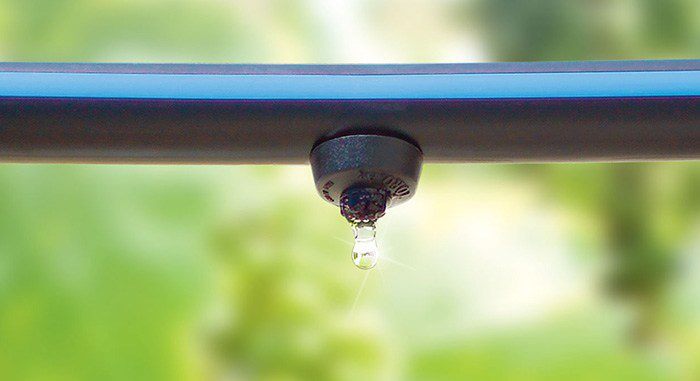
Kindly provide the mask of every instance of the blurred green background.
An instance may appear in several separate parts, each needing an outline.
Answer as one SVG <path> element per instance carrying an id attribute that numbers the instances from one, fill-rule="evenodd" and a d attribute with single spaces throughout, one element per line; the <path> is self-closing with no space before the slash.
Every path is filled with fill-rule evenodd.
<path id="1" fill-rule="evenodd" d="M 383 257 L 377 269 L 367 273 L 355 269 L 349 259 L 351 232 L 336 210 L 317 197 L 308 167 L 0 165 L 0 380 L 699 380 L 700 370 L 700 163 L 688 163 L 515 165 L 425 165 L 419 194 L 409 203 L 391 211 L 378 227 Z M 7 61 L 322 63 L 443 62 L 673 58 L 697 58 L 700 54 L 700 3 L 696 0 L 351 1 L 99 0 L 0 0 L 0 59 Z"/>

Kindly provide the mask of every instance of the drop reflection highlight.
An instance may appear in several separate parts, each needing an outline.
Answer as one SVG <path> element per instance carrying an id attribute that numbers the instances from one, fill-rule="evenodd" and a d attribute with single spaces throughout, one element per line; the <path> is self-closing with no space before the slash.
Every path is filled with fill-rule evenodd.
<path id="1" fill-rule="evenodd" d="M 374 268 L 377 264 L 379 253 L 376 241 L 376 226 L 372 223 L 359 223 L 352 226 L 355 239 L 355 243 L 352 252 L 352 260 L 356 267 L 363 270 L 368 270 Z"/>

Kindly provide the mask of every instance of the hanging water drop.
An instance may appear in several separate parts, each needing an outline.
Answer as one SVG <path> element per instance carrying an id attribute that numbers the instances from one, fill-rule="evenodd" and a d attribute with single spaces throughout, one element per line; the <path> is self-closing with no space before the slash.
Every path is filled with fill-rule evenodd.
<path id="1" fill-rule="evenodd" d="M 371 223 L 358 223 L 352 225 L 355 239 L 355 243 L 352 252 L 352 260 L 356 267 L 363 270 L 368 270 L 373 268 L 377 263 L 379 254 L 376 239 L 376 229 L 374 223 L 370 222 Z"/>

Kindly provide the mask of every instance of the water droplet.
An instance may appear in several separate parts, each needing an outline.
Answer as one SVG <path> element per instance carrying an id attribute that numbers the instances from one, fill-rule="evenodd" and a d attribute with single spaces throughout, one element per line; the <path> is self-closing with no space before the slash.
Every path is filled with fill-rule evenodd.
<path id="1" fill-rule="evenodd" d="M 356 267 L 363 270 L 368 270 L 373 268 L 377 263 L 379 254 L 376 239 L 376 231 L 374 223 L 359 223 L 352 226 L 355 238 L 355 242 L 352 253 L 352 260 Z"/>

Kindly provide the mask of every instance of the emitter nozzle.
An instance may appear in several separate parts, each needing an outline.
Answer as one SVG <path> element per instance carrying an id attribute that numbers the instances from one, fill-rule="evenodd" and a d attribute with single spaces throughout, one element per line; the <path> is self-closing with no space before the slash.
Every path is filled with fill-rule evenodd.
<path id="1" fill-rule="evenodd" d="M 358 134 L 338 137 L 318 143 L 311 153 L 310 160 L 317 189 L 322 198 L 340 208 L 341 215 L 352 224 L 356 242 L 353 252 L 353 261 L 359 268 L 370 269 L 376 264 L 377 248 L 374 238 L 375 222 L 385 214 L 386 209 L 406 201 L 414 195 L 420 174 L 422 162 L 422 152 L 416 145 L 404 139 L 390 136 Z M 365 250 L 368 245 L 372 246 L 372 250 Z"/>

